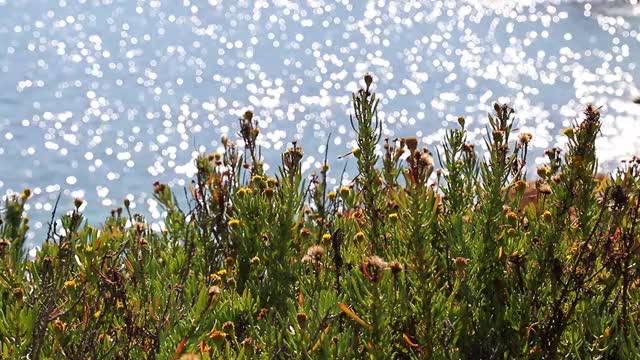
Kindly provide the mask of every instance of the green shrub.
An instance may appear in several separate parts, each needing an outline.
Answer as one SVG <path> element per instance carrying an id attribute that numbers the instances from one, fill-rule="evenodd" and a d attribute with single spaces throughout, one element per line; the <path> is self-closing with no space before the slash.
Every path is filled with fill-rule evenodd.
<path id="1" fill-rule="evenodd" d="M 548 164 L 538 169 L 535 190 L 527 190 L 526 159 L 531 134 L 515 134 L 513 109 L 497 103 L 489 119 L 486 157 L 480 157 L 466 137 L 465 119 L 459 118 L 459 128 L 448 131 L 437 159 L 414 138 L 383 139 L 371 75 L 366 75 L 364 88 L 354 95 L 352 126 L 356 130 L 358 148 L 348 155 L 356 158 L 359 172 L 350 186 L 328 189 L 328 160 L 318 172 L 305 178 L 301 171 L 302 149 L 294 143 L 284 154 L 276 174 L 265 174 L 256 142 L 259 131 L 250 111 L 239 120 L 244 148 L 223 137 L 224 152 L 196 158 L 198 173 L 190 189 L 189 209 L 182 209 L 166 184 L 154 183 L 154 195 L 166 212 L 165 231 L 153 232 L 143 216 L 130 213 L 127 200 L 98 228 L 87 225 L 76 201 L 74 209 L 52 224 L 36 259 L 28 259 L 23 246 L 29 222 L 22 214 L 30 191 L 6 199 L 0 229 L 0 357 L 91 359 L 347 358 L 634 358 L 639 356 L 640 250 L 639 228 L 640 160 L 634 158 L 604 180 L 596 180 L 595 140 L 601 126 L 599 109 L 588 106 L 581 121 L 565 131 L 569 146 L 563 157 L 558 149 L 547 150 Z M 525 207 L 525 192 L 535 194 Z"/>

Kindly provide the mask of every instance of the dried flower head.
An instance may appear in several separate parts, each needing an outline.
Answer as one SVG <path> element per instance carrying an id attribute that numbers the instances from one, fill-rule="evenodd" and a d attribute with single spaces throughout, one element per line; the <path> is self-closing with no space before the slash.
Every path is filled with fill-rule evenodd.
<path id="1" fill-rule="evenodd" d="M 415 137 L 409 137 L 403 139 L 408 149 L 412 152 L 413 152 L 417 149 L 418 143 L 418 139 Z"/>
<path id="2" fill-rule="evenodd" d="M 298 312 L 296 315 L 297 320 L 299 325 L 301 329 L 304 329 L 306 327 L 306 323 L 308 319 L 308 315 L 306 313 L 302 312 Z"/>
<path id="3" fill-rule="evenodd" d="M 403 269 L 403 267 L 401 263 L 397 261 L 392 261 L 389 263 L 389 267 L 391 270 L 392 274 L 396 275 L 402 271 Z"/>
<path id="4" fill-rule="evenodd" d="M 536 190 L 540 193 L 546 195 L 551 194 L 552 191 L 551 188 L 547 182 L 542 179 L 538 179 L 536 182 L 535 187 L 536 185 Z"/>
<path id="5" fill-rule="evenodd" d="M 524 132 L 519 135 L 519 141 L 521 144 L 526 145 L 532 140 L 532 134 L 528 132 Z"/>
<path id="6" fill-rule="evenodd" d="M 377 256 L 370 256 L 362 261 L 361 270 L 364 276 L 372 282 L 376 283 L 383 279 L 383 271 L 388 268 L 388 264 L 381 258 Z"/>

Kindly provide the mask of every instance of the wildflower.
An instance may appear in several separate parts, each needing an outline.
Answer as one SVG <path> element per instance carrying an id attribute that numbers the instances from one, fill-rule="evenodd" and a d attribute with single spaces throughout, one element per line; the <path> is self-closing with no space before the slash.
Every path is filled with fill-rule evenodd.
<path id="1" fill-rule="evenodd" d="M 56 319 L 53 323 L 52 325 L 53 329 L 57 332 L 65 332 L 67 324 L 60 320 L 61 319 Z"/>
<path id="2" fill-rule="evenodd" d="M 226 321 L 222 326 L 223 331 L 229 334 L 230 334 L 234 333 L 235 329 L 235 324 L 231 321 Z"/>
<path id="3" fill-rule="evenodd" d="M 21 199 L 24 200 L 28 199 L 30 197 L 31 193 L 31 189 L 27 188 L 25 188 L 22 193 L 21 195 Z"/>
<path id="4" fill-rule="evenodd" d="M 252 190 L 250 188 L 242 187 L 238 189 L 237 194 L 238 196 L 242 197 L 244 196 L 252 193 Z"/>
<path id="5" fill-rule="evenodd" d="M 123 202 L 126 209 L 127 207 L 127 210 L 130 206 L 130 200 L 131 199 L 125 198 Z"/>
<path id="6" fill-rule="evenodd" d="M 300 232 L 302 238 L 306 239 L 310 237 L 312 233 L 310 229 L 306 228 L 302 228 Z"/>
<path id="7" fill-rule="evenodd" d="M 356 233 L 355 238 L 357 240 L 361 241 L 365 239 L 365 234 L 361 231 L 360 231 Z"/>
<path id="8" fill-rule="evenodd" d="M 390 213 L 388 217 L 390 221 L 394 222 L 394 223 L 398 221 L 398 214 L 396 213 Z"/>
<path id="9" fill-rule="evenodd" d="M 207 345 L 204 341 L 205 340 L 201 340 L 199 344 L 199 348 L 201 353 L 210 353 L 212 350 L 211 346 Z"/>
<path id="10" fill-rule="evenodd" d="M 572 128 L 566 128 L 562 130 L 562 134 L 570 138 L 574 136 L 574 129 Z"/>
<path id="11" fill-rule="evenodd" d="M 459 125 L 464 128 L 465 124 L 465 118 L 461 116 L 457 119 Z"/>
<path id="12" fill-rule="evenodd" d="M 257 343 L 250 337 L 247 337 L 241 341 L 240 345 L 246 348 L 254 347 L 254 345 L 257 349 L 259 347 Z"/>
<path id="13" fill-rule="evenodd" d="M 456 257 L 454 260 L 456 271 L 457 272 L 459 276 L 463 276 L 466 272 L 466 269 L 470 259 L 462 257 Z"/>
<path id="14" fill-rule="evenodd" d="M 271 178 L 267 178 L 266 182 L 270 187 L 274 187 L 278 185 L 278 180 L 274 178 L 270 177 Z"/>
<path id="15" fill-rule="evenodd" d="M 371 256 L 365 259 L 364 259 L 361 265 L 361 270 L 364 276 L 372 282 L 376 283 L 383 279 L 383 271 L 388 268 L 388 264 L 381 258 L 377 256 Z"/>
<path id="16" fill-rule="evenodd" d="M 581 156 L 580 155 L 576 155 L 571 158 L 571 165 L 579 166 L 583 164 L 584 162 L 584 158 Z"/>
<path id="17" fill-rule="evenodd" d="M 233 257 L 229 256 L 225 258 L 225 262 L 227 266 L 231 267 L 232 266 L 235 264 L 235 259 Z"/>
<path id="18" fill-rule="evenodd" d="M 548 221 L 550 220 L 552 215 L 550 211 L 546 210 L 542 213 L 542 215 L 541 216 L 543 220 Z"/>
<path id="19" fill-rule="evenodd" d="M 258 265 L 260 264 L 260 260 L 258 256 L 254 256 L 250 261 L 252 265 Z"/>
<path id="20" fill-rule="evenodd" d="M 322 259 L 325 254 L 325 248 L 320 245 L 315 245 L 308 248 L 308 249 L 303 261 L 308 262 L 315 263 L 313 264 L 321 263 Z"/>
<path id="21" fill-rule="evenodd" d="M 528 186 L 527 182 L 523 180 L 519 180 L 515 183 L 515 187 L 516 191 L 520 192 L 525 191 Z"/>
<path id="22" fill-rule="evenodd" d="M 298 312 L 296 316 L 297 319 L 301 329 L 303 329 L 305 328 L 308 317 L 308 316 L 306 313 L 302 312 Z"/>
<path id="23" fill-rule="evenodd" d="M 367 91 L 370 87 L 373 81 L 373 78 L 371 74 L 370 73 L 366 73 L 364 76 L 364 79 L 366 86 Z"/>
<path id="24" fill-rule="evenodd" d="M 213 330 L 208 333 L 208 336 L 215 341 L 220 341 L 225 339 L 227 335 L 225 332 L 217 330 Z"/>
<path id="25" fill-rule="evenodd" d="M 148 241 L 145 237 L 141 237 L 139 241 L 139 245 L 142 247 L 144 247 L 148 246 L 149 242 Z M 88 249 L 87 249 L 88 251 L 90 250 Z"/>
<path id="26" fill-rule="evenodd" d="M 84 201 L 83 200 L 79 198 L 75 198 L 74 201 L 74 205 L 78 210 L 81 205 L 82 205 Z"/>
<path id="27" fill-rule="evenodd" d="M 425 167 L 432 167 L 433 165 L 433 159 L 431 155 L 426 149 L 420 157 L 420 164 Z"/>
<path id="28" fill-rule="evenodd" d="M 527 132 L 524 132 L 519 135 L 519 140 L 521 144 L 526 145 L 530 142 L 532 138 L 532 134 Z"/>
<path id="29" fill-rule="evenodd" d="M 0 255 L 2 255 L 4 253 L 5 249 L 9 248 L 10 244 L 11 246 L 11 241 L 7 239 L 3 238 L 0 238 Z"/>
<path id="30" fill-rule="evenodd" d="M 255 183 L 260 184 L 264 181 L 264 177 L 263 177 L 259 175 L 254 175 L 251 180 L 251 181 Z"/>
<path id="31" fill-rule="evenodd" d="M 97 311 L 93 314 L 94 319 L 95 318 L 96 319 L 100 318 L 101 314 L 101 311 L 99 310 Z"/>
<path id="32" fill-rule="evenodd" d="M 389 267 L 391 270 L 392 274 L 396 275 L 403 270 L 403 267 L 401 263 L 397 261 L 393 261 L 389 263 Z"/>
<path id="33" fill-rule="evenodd" d="M 24 296 L 24 292 L 23 288 L 19 287 L 12 289 L 12 294 L 16 299 L 21 300 L 22 300 L 23 296 Z"/>
<path id="34" fill-rule="evenodd" d="M 71 288 L 76 286 L 76 282 L 75 279 L 73 279 L 64 282 L 64 287 L 67 288 Z"/>
<path id="35" fill-rule="evenodd" d="M 340 194 L 343 198 L 344 197 L 348 196 L 350 192 L 350 188 L 346 186 L 342 186 L 340 189 Z"/>
<path id="36" fill-rule="evenodd" d="M 271 199 L 273 197 L 274 193 L 274 192 L 273 188 L 268 187 L 263 190 L 263 194 L 268 198 Z"/>
<path id="37" fill-rule="evenodd" d="M 551 169 L 547 167 L 541 167 L 537 169 L 537 173 L 541 178 L 545 178 L 549 176 L 551 173 Z"/>
<path id="38" fill-rule="evenodd" d="M 409 137 L 403 139 L 408 149 L 412 152 L 414 152 L 417 148 L 418 143 L 418 139 L 415 137 Z"/>
<path id="39" fill-rule="evenodd" d="M 512 211 L 510 211 L 506 213 L 506 217 L 509 223 L 513 224 L 517 223 L 518 219 L 518 215 L 514 212 Z"/>
<path id="40" fill-rule="evenodd" d="M 220 287 L 216 286 L 211 286 L 208 290 L 209 297 L 213 297 L 218 295 L 222 292 L 221 291 Z"/>
<path id="41" fill-rule="evenodd" d="M 354 148 L 351 153 L 356 157 L 358 157 L 360 153 L 360 149 L 358 148 Z"/>
<path id="42" fill-rule="evenodd" d="M 324 234 L 323 234 L 322 238 L 323 242 L 327 243 L 331 241 L 332 237 L 331 234 L 326 233 Z"/>
<path id="43" fill-rule="evenodd" d="M 264 308 L 261 308 L 257 316 L 257 320 L 260 320 L 265 319 L 268 314 L 268 309 Z"/>
<path id="44" fill-rule="evenodd" d="M 221 276 L 225 276 L 227 274 L 227 270 L 226 269 L 222 269 L 220 270 L 216 273 L 217 275 L 223 277 Z"/>
<path id="45" fill-rule="evenodd" d="M 536 190 L 541 193 L 546 195 L 551 194 L 552 191 L 550 186 L 542 179 L 538 179 L 536 182 Z"/>
<path id="46" fill-rule="evenodd" d="M 462 149 L 467 153 L 473 153 L 474 151 L 475 145 L 470 143 L 466 143 L 462 145 Z"/>
<path id="47" fill-rule="evenodd" d="M 334 191 L 332 191 L 328 193 L 327 196 L 328 199 L 333 201 L 337 197 L 337 193 Z"/>
<path id="48" fill-rule="evenodd" d="M 240 220 L 236 219 L 231 219 L 230 221 L 229 219 L 228 225 L 231 227 L 235 227 L 239 225 L 240 224 Z"/>

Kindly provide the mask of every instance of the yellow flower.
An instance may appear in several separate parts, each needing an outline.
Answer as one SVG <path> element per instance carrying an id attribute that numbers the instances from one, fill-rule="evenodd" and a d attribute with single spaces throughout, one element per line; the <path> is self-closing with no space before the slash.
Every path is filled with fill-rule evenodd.
<path id="1" fill-rule="evenodd" d="M 525 190 L 528 186 L 527 182 L 523 180 L 519 180 L 515 183 L 515 187 L 518 192 L 521 192 Z"/>
<path id="2" fill-rule="evenodd" d="M 100 317 L 101 313 L 101 311 L 99 310 L 97 311 L 93 314 L 94 318 L 98 319 Z"/>
<path id="3" fill-rule="evenodd" d="M 344 197 L 348 196 L 350 192 L 350 188 L 346 186 L 342 186 L 340 189 L 340 194 L 343 198 Z"/>
<path id="4" fill-rule="evenodd" d="M 516 222 L 518 220 L 518 216 L 515 212 L 511 211 L 509 211 L 506 215 L 507 219 L 511 222 Z"/>
<path id="5" fill-rule="evenodd" d="M 390 213 L 388 217 L 390 221 L 395 222 L 397 222 L 398 218 L 398 214 L 396 213 Z"/>
<path id="6" fill-rule="evenodd" d="M 537 169 L 537 174 L 542 178 L 544 178 L 550 175 L 551 173 L 551 172 L 550 168 L 546 167 L 541 167 Z"/>
<path id="7" fill-rule="evenodd" d="M 260 264 L 260 260 L 258 256 L 255 256 L 250 260 L 252 265 L 256 265 Z"/>
<path id="8" fill-rule="evenodd" d="M 69 288 L 74 287 L 76 286 L 76 282 L 75 279 L 73 279 L 71 280 L 65 281 L 64 286 L 65 288 Z"/>
<path id="9" fill-rule="evenodd" d="M 562 134 L 563 134 L 568 137 L 573 137 L 574 133 L 574 129 L 572 128 L 566 128 L 562 130 Z"/>
<path id="10" fill-rule="evenodd" d="M 328 193 L 327 196 L 330 200 L 334 200 L 337 196 L 337 193 L 334 191 L 332 191 Z"/>
<path id="11" fill-rule="evenodd" d="M 278 184 L 278 180 L 274 178 L 271 178 L 271 177 L 266 180 L 268 185 L 271 187 L 273 187 L 277 185 Z"/>
<path id="12" fill-rule="evenodd" d="M 239 225 L 240 224 L 240 220 L 236 219 L 231 219 L 230 221 L 229 219 L 228 225 L 231 227 L 235 227 Z"/>
<path id="13" fill-rule="evenodd" d="M 546 210 L 542 213 L 541 218 L 546 221 L 550 220 L 552 215 L 550 211 Z"/>
<path id="14" fill-rule="evenodd" d="M 360 153 L 360 149 L 359 148 L 355 148 L 352 150 L 352 154 L 356 157 L 358 157 Z"/>
<path id="15" fill-rule="evenodd" d="M 226 269 L 222 269 L 218 271 L 217 274 L 219 276 L 225 276 L 227 274 L 227 270 Z"/>
<path id="16" fill-rule="evenodd" d="M 355 237 L 357 241 L 358 240 L 361 241 L 365 239 L 365 234 L 361 231 L 357 233 L 356 233 Z"/>
<path id="17" fill-rule="evenodd" d="M 332 236 L 330 234 L 326 233 L 327 234 L 323 234 L 322 239 L 324 242 L 328 242 L 331 241 Z"/>

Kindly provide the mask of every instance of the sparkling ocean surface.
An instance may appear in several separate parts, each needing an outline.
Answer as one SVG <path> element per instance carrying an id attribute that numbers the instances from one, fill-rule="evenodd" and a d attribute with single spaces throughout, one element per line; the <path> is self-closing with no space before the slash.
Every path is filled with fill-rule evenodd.
<path id="1" fill-rule="evenodd" d="M 386 136 L 418 136 L 432 151 L 461 114 L 472 128 L 471 141 L 480 145 L 493 100 L 508 101 L 516 110 L 519 128 L 534 133 L 532 165 L 542 162 L 541 150 L 565 144 L 559 130 L 570 125 L 587 103 L 603 106 L 603 135 L 599 143 L 600 162 L 608 169 L 615 167 L 620 159 L 640 154 L 640 106 L 632 101 L 640 96 L 640 7 L 637 0 L 563 1 L 450 0 L 446 1 L 325 1 L 57 0 L 0 0 L 0 195 L 5 195 L 31 188 L 34 194 L 28 207 L 32 230 L 28 245 L 40 244 L 57 195 L 61 193 L 61 211 L 70 210 L 74 196 L 87 200 L 85 212 L 91 222 L 99 222 L 127 196 L 134 207 L 153 221 L 160 221 L 161 213 L 151 194 L 153 181 L 169 182 L 180 195 L 195 171 L 192 161 L 197 154 L 217 152 L 221 135 L 236 136 L 239 116 L 247 109 L 253 110 L 261 128 L 259 141 L 268 162 L 275 163 L 291 140 L 298 140 L 305 149 L 305 170 L 320 167 L 324 143 L 331 132 L 333 175 L 337 179 L 344 163 L 336 158 L 352 148 L 354 134 L 349 124 L 350 99 L 365 71 L 373 74 Z"/>

